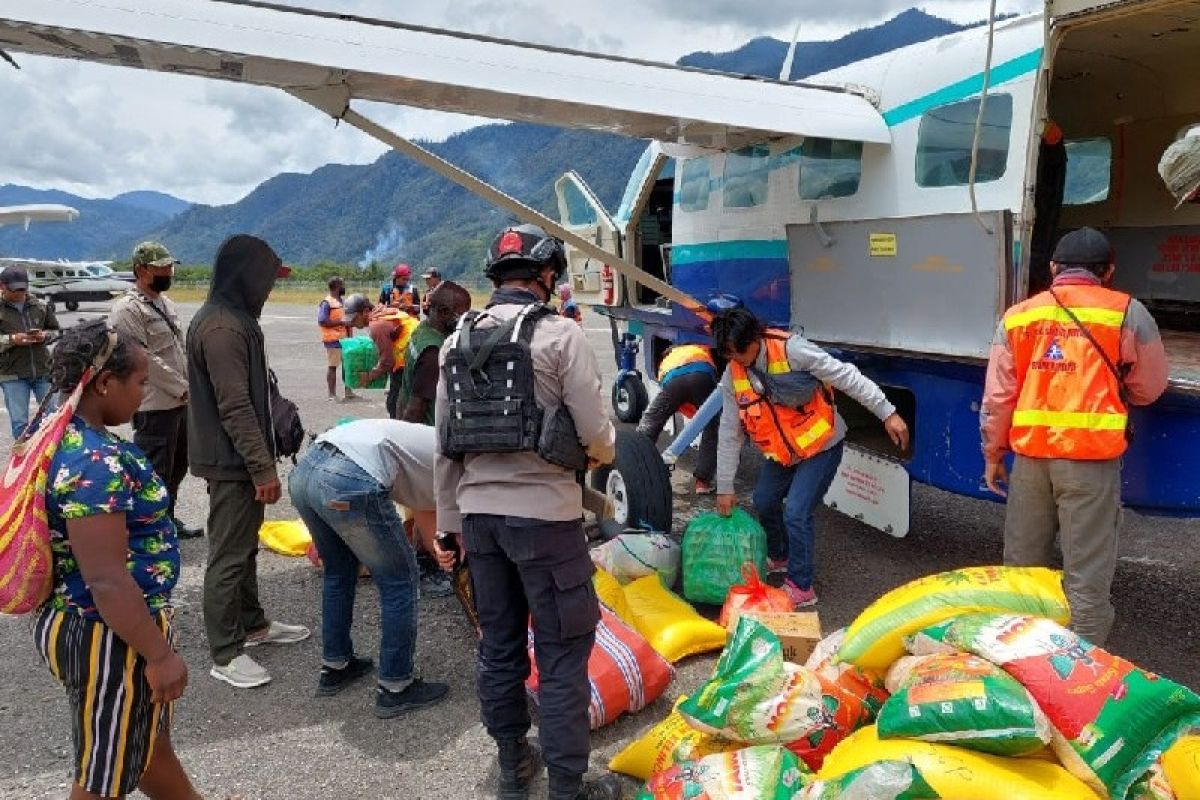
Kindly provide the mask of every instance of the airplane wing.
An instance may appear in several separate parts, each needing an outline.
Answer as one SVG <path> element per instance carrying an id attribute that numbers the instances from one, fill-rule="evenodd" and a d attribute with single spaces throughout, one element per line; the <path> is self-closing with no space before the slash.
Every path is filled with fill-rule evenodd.
<path id="1" fill-rule="evenodd" d="M 23 225 L 26 229 L 33 222 L 71 222 L 79 216 L 79 211 L 69 206 L 57 204 L 33 204 L 29 205 L 0 207 L 0 226 L 11 224 Z"/>
<path id="2" fill-rule="evenodd" d="M 891 136 L 881 114 L 863 97 L 842 89 L 759 79 L 522 43 L 332 13 L 229 0 L 0 0 L 0 50 L 75 59 L 277 87 L 300 95 L 334 89 L 344 97 L 504 119 L 597 130 L 673 143 L 723 149 L 794 135 L 888 144 Z"/>

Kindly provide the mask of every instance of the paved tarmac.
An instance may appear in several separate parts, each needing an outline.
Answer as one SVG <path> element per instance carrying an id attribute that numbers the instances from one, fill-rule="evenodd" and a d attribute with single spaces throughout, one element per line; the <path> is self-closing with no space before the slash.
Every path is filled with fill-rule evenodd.
<path id="1" fill-rule="evenodd" d="M 372 717 L 373 687 L 368 680 L 332 698 L 314 698 L 320 651 L 318 635 L 299 645 L 258 648 L 253 654 L 273 674 L 273 683 L 256 690 L 237 690 L 210 678 L 200 607 L 206 539 L 182 542 L 184 569 L 176 595 L 181 648 L 192 673 L 188 690 L 176 708 L 173 736 L 179 756 L 206 798 L 490 798 L 495 777 L 493 750 L 479 723 L 473 683 L 474 639 L 454 598 L 421 602 L 417 662 L 423 677 L 449 682 L 452 691 L 446 703 L 385 722 Z M 843 626 L 878 595 L 914 577 L 964 565 L 998 563 L 1001 559 L 1003 507 L 917 486 L 911 534 L 896 540 L 836 513 L 823 510 L 819 520 L 817 587 L 824 629 Z M 1125 514 L 1115 593 L 1118 619 L 1109 645 L 1116 653 L 1199 690 L 1200 526 L 1190 521 L 1154 519 Z M 65 798 L 70 784 L 70 731 L 63 694 L 33 649 L 27 617 L 0 620 L 0 798 Z M 368 392 L 369 400 L 345 405 L 325 401 L 324 365 L 311 308 L 269 304 L 262 320 L 272 363 L 285 394 L 297 402 L 309 430 L 323 430 L 343 416 L 385 417 L 382 391 Z M 262 552 L 259 557 L 261 590 L 268 613 L 284 622 L 303 623 L 319 633 L 320 578 L 306 561 Z M 666 696 L 639 714 L 627 716 L 593 735 L 593 768 L 600 770 L 623 745 L 666 715 L 675 696 L 693 691 L 712 671 L 715 655 L 683 661 Z M 356 643 L 361 652 L 374 656 L 377 644 L 377 595 L 363 583 L 356 612 Z M 691 495 L 685 460 L 675 475 L 677 532 L 712 500 Z M 189 523 L 203 523 L 207 511 L 203 483 L 189 477 L 181 488 L 180 516 Z M 608 384 L 614 369 L 606 326 L 592 314 L 586 322 Z M 287 497 L 267 510 L 270 519 L 295 518 Z M 85 306 L 79 314 L 61 314 L 63 325 L 103 313 L 102 306 Z M 626 780 L 626 796 L 632 797 L 638 787 Z M 743 502 L 749 504 L 748 484 L 740 486 Z"/>

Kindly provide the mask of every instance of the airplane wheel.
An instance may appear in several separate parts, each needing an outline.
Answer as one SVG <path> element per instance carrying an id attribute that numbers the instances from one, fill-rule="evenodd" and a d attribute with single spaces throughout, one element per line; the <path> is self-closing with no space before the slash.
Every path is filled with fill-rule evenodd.
<path id="1" fill-rule="evenodd" d="M 79 311 L 80 303 L 77 301 L 66 301 L 65 304 L 66 309 L 71 312 Z"/>
<path id="2" fill-rule="evenodd" d="M 669 472 L 653 442 L 648 438 L 633 431 L 618 429 L 616 433 L 616 456 L 613 464 L 600 467 L 592 471 L 590 481 L 592 488 L 609 496 L 613 500 L 615 521 L 621 528 L 632 527 L 670 533 L 672 524 L 672 493 Z"/>
<path id="3" fill-rule="evenodd" d="M 648 404 L 648 395 L 640 376 L 631 373 L 627 373 L 619 376 L 614 383 L 612 391 L 612 404 L 615 415 L 621 421 L 627 423 L 636 423 L 640 420 L 643 413 Z"/>

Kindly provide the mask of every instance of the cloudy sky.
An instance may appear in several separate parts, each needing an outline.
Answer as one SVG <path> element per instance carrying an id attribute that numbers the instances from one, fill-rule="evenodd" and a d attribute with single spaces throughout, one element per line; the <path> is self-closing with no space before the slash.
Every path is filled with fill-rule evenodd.
<path id="1" fill-rule="evenodd" d="M 0 62 L 0 108 L 6 109 L 5 142 L 0 151 L 0 182 L 61 189 L 88 197 L 105 197 L 133 189 L 157 189 L 199 203 L 235 202 L 263 180 L 282 171 L 308 172 L 328 162 L 363 163 L 374 160 L 384 148 L 355 130 L 335 129 L 329 119 L 277 90 L 19 55 L 20 72 Z M 824 40 L 883 20 L 914 4 L 911 0 L 576 0 L 566 3 L 549 0 L 425 0 L 275 0 L 284 3 L 393 19 L 416 24 L 669 62 L 690 51 L 729 51 L 753 37 L 767 35 L 788 41 L 799 22 L 802 40 Z M 466 117 L 381 106 L 370 113 L 409 137 L 439 140 L 480 121 Z M 986 0 L 934 0 L 916 4 L 929 13 L 963 22 L 986 18 Z M 1025 12 L 1042 6 L 1037 0 L 999 0 L 999 11 Z"/>

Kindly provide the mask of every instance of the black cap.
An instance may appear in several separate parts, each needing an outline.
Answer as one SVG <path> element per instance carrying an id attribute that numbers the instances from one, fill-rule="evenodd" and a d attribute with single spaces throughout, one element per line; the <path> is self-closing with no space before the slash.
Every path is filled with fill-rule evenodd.
<path id="1" fill-rule="evenodd" d="M 19 290 L 28 288 L 28 276 L 26 271 L 20 267 L 10 266 L 0 271 L 0 283 L 10 290 Z"/>
<path id="2" fill-rule="evenodd" d="M 1058 242 L 1052 256 L 1052 261 L 1061 264 L 1109 264 L 1113 262 L 1113 252 L 1110 242 L 1101 232 L 1089 227 L 1084 227 L 1066 234 Z"/>
<path id="3" fill-rule="evenodd" d="M 431 268 L 426 269 L 422 274 L 422 277 L 429 278 L 431 277 L 440 279 L 442 277 L 440 271 L 436 268 Z"/>

